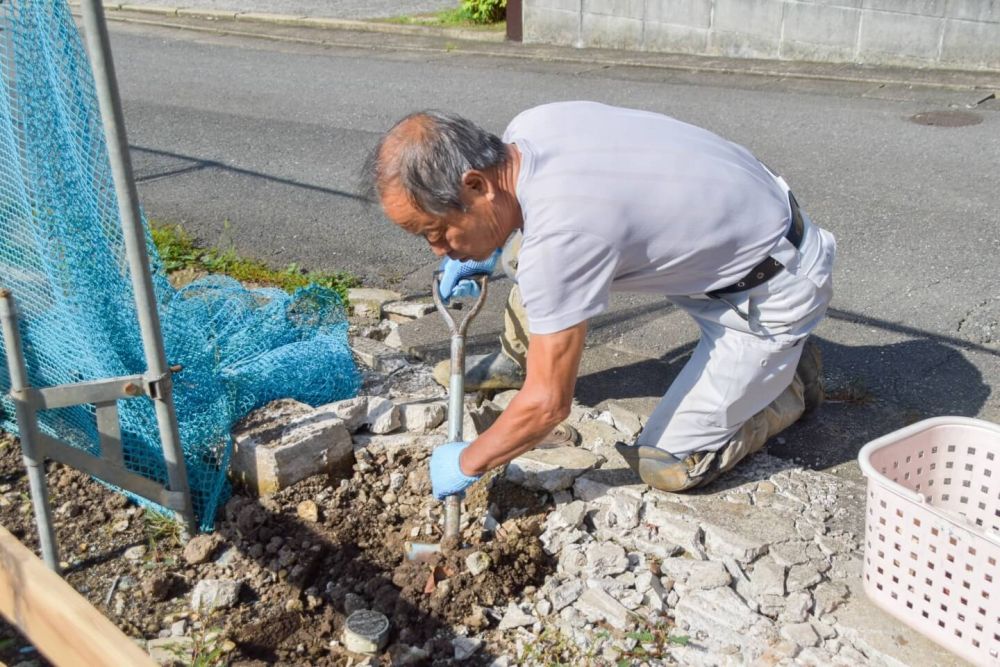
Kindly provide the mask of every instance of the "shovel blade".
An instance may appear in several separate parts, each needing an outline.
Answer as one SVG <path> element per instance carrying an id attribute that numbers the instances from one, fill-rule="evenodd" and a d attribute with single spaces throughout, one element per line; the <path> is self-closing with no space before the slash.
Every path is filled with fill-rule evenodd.
<path id="1" fill-rule="evenodd" d="M 423 561 L 428 560 L 441 552 L 441 545 L 437 544 L 414 542 L 405 542 L 404 546 L 406 559 L 410 561 Z"/>

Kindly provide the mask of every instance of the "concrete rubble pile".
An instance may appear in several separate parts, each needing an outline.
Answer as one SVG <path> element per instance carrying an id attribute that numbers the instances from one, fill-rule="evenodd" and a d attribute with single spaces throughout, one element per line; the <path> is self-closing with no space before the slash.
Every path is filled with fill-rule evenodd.
<path id="1" fill-rule="evenodd" d="M 454 643 L 455 657 L 463 661 L 485 644 L 502 639 L 512 653 L 493 662 L 497 665 L 531 662 L 533 645 L 557 632 L 568 645 L 602 663 L 713 665 L 919 665 L 911 655 L 930 644 L 900 639 L 908 631 L 868 604 L 861 590 L 864 487 L 842 477 L 791 467 L 791 463 L 761 453 L 705 491 L 683 495 L 656 492 L 639 483 L 612 446 L 617 441 L 633 441 L 645 419 L 612 402 L 597 409 L 576 406 L 569 421 L 580 432 L 581 444 L 532 451 L 511 462 L 503 473 L 508 480 L 535 492 L 552 508 L 544 520 L 541 544 L 557 565 L 546 581 L 492 612 L 493 626 L 476 631 L 459 627 Z M 446 410 L 445 392 L 433 382 L 428 366 L 412 362 L 391 344 L 398 321 L 432 312 L 424 307 L 372 306 L 390 292 L 355 302 L 370 319 L 366 326 L 356 326 L 352 345 L 367 374 L 362 396 L 315 409 L 288 401 L 270 405 L 267 418 L 236 433 L 235 471 L 264 495 L 311 475 L 363 460 L 370 446 L 429 450 L 444 439 Z M 504 392 L 485 402 L 468 397 L 467 438 L 487 429 L 516 392 Z M 203 604 L 227 604 L 226 593 L 215 593 L 218 582 L 203 582 L 195 590 Z M 481 530 L 497 530 L 497 521 L 489 514 L 465 518 Z M 473 573 L 490 567 L 489 560 L 472 556 L 466 564 Z M 313 516 L 315 505 L 299 511 Z"/>

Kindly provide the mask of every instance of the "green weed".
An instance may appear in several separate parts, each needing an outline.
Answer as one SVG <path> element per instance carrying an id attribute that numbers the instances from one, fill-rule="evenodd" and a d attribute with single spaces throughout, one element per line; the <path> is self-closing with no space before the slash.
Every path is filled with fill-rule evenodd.
<path id="1" fill-rule="evenodd" d="M 183 526 L 172 517 L 148 509 L 144 514 L 144 531 L 149 544 L 149 550 L 154 553 L 158 553 L 160 545 L 181 546 L 183 535 Z"/>
<path id="2" fill-rule="evenodd" d="M 222 638 L 221 628 L 208 630 L 204 629 L 195 633 L 192 638 L 193 640 L 191 661 L 188 667 L 224 667 L 230 663 Z"/>
<path id="3" fill-rule="evenodd" d="M 471 9 L 464 5 L 430 14 L 410 15 L 404 15 L 381 19 L 382 22 L 406 25 L 415 25 L 439 27 L 454 27 L 484 30 L 498 30 L 504 28 L 503 18 L 491 21 L 477 21 Z"/>
<path id="4" fill-rule="evenodd" d="M 237 280 L 257 285 L 277 287 L 289 292 L 313 284 L 337 291 L 347 305 L 347 290 L 360 284 L 356 277 L 344 272 L 305 271 L 293 263 L 282 269 L 274 269 L 262 261 L 240 257 L 233 247 L 224 248 L 202 247 L 179 225 L 169 225 L 153 223 L 151 227 L 152 237 L 161 259 L 164 269 L 169 273 L 184 270 L 227 275 Z"/>

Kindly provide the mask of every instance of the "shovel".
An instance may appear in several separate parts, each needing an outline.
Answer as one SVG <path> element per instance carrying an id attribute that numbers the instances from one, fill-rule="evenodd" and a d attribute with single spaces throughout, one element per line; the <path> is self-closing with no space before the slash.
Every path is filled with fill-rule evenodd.
<path id="1" fill-rule="evenodd" d="M 432 287 L 434 303 L 448 325 L 451 335 L 450 357 L 451 371 L 449 386 L 448 427 L 448 442 L 462 441 L 463 437 L 464 405 L 465 343 L 468 326 L 484 305 L 487 294 L 488 274 L 472 277 L 479 285 L 480 295 L 462 320 L 458 323 L 441 298 L 439 291 L 441 272 L 435 272 Z M 444 498 L 444 540 L 458 537 L 460 533 L 461 511 L 461 495 L 451 495 Z M 419 560 L 425 556 L 440 552 L 441 544 L 406 542 L 406 555 L 409 560 Z"/>

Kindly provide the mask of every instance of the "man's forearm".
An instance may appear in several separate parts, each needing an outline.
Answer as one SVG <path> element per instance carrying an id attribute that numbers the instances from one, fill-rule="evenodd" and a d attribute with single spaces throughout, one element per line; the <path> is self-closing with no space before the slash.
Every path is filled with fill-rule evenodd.
<path id="1" fill-rule="evenodd" d="M 550 407 L 531 401 L 529 397 L 519 394 L 491 427 L 472 443 L 470 447 L 463 452 L 461 459 L 461 468 L 464 473 L 470 475 L 480 475 L 498 466 L 508 462 L 541 442 L 549 432 L 559 424 L 569 411 L 568 406 Z"/>
<path id="2" fill-rule="evenodd" d="M 463 451 L 459 463 L 460 470 L 467 475 L 479 475 L 507 462 L 536 445 L 570 413 L 578 367 L 583 350 L 586 332 L 586 321 L 552 334 L 533 335 L 528 350 L 526 379 L 523 387 L 494 425 Z"/>

